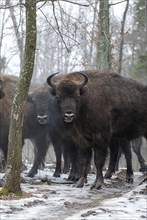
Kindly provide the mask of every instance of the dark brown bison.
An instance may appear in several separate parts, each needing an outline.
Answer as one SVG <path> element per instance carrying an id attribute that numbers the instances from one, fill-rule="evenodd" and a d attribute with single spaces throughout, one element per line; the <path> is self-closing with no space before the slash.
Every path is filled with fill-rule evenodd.
<path id="1" fill-rule="evenodd" d="M 37 172 L 38 168 L 41 163 L 45 158 L 49 146 L 52 142 L 54 148 L 56 159 L 56 168 L 54 174 L 55 177 L 59 177 L 61 173 L 61 159 L 62 153 L 63 153 L 64 161 L 64 165 L 63 172 L 67 172 L 68 169 L 69 171 L 69 161 L 67 155 L 66 157 L 67 151 L 63 152 L 63 151 L 62 145 L 63 147 L 62 140 L 58 137 L 57 139 L 58 134 L 58 129 L 56 123 L 52 123 L 53 119 L 52 118 L 56 117 L 55 110 L 53 103 L 53 98 L 50 93 L 49 90 L 47 83 L 46 85 L 39 86 L 31 92 L 28 95 L 25 115 L 24 120 L 24 139 L 27 138 L 32 139 L 36 149 L 34 164 L 28 174 L 29 177 L 33 177 Z"/>
<path id="2" fill-rule="evenodd" d="M 0 76 L 1 83 L 3 90 L 3 94 L 4 94 L 3 98 L 0 99 L 0 147 L 2 150 L 4 154 L 5 159 L 7 158 L 8 142 L 8 137 L 10 120 L 11 108 L 15 92 L 17 82 L 18 78 L 14 76 L 8 75 L 4 75 Z"/>
<path id="3" fill-rule="evenodd" d="M 51 88 L 51 92 L 56 102 L 56 109 L 59 113 L 58 122 L 63 124 L 64 130 L 62 129 L 65 137 L 75 141 L 80 148 L 84 155 L 84 158 L 82 166 L 81 175 L 79 182 L 85 178 L 87 171 L 87 165 L 89 161 L 89 154 L 88 149 L 93 148 L 94 150 L 94 158 L 97 172 L 95 182 L 93 183 L 91 188 L 101 188 L 103 181 L 102 169 L 104 165 L 107 152 L 107 148 L 111 139 L 114 138 L 125 139 L 129 141 L 141 136 L 147 137 L 147 87 L 138 82 L 107 71 L 84 71 L 59 76 L 56 78 L 54 73 L 48 77 L 47 82 Z"/>

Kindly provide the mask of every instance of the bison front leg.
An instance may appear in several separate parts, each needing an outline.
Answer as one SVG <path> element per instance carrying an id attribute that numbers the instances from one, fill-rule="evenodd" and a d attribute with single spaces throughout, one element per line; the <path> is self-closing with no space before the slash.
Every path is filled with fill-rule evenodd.
<path id="1" fill-rule="evenodd" d="M 35 138 L 33 142 L 35 146 L 33 146 L 37 149 L 35 149 L 36 153 L 35 151 L 35 156 L 33 165 L 31 169 L 27 175 L 29 177 L 34 177 L 35 174 L 37 174 L 38 169 L 40 165 L 44 160 L 47 153 L 48 147 L 49 149 L 50 140 L 47 138 L 49 137 L 47 137 L 43 135 L 43 137 L 40 133 L 40 137 L 38 134 L 38 137 Z"/>
<path id="2" fill-rule="evenodd" d="M 106 179 L 110 179 L 111 178 L 113 173 L 115 173 L 116 168 L 116 164 L 119 164 L 119 160 L 121 152 L 118 152 L 122 150 L 121 149 L 119 145 L 119 140 L 115 138 L 111 138 L 110 143 L 109 141 L 110 157 L 108 169 L 105 174 L 104 178 Z"/>
<path id="3" fill-rule="evenodd" d="M 61 171 L 61 162 L 62 152 L 62 148 L 60 139 L 58 140 L 55 136 L 53 139 L 52 137 L 52 142 L 54 149 L 56 160 L 56 166 L 53 176 L 56 177 L 60 177 Z"/>
<path id="4" fill-rule="evenodd" d="M 106 157 L 107 153 L 107 146 L 103 146 L 105 145 L 101 146 L 100 146 L 96 148 L 95 146 L 94 151 L 94 158 L 96 169 L 96 178 L 94 182 L 91 187 L 91 189 L 95 188 L 96 189 L 101 189 L 101 188 L 104 183 L 103 177 L 103 173 L 102 172 Z"/>
<path id="5" fill-rule="evenodd" d="M 71 169 L 67 180 L 72 181 L 77 181 L 79 178 L 79 150 L 78 146 L 77 146 L 73 143 L 71 142 L 69 146 L 70 147 L 69 154 L 70 159 L 71 163 Z"/>
<path id="6" fill-rule="evenodd" d="M 78 158 L 79 164 L 79 173 L 80 177 L 76 184 L 74 185 L 78 188 L 81 187 L 85 186 L 84 185 L 87 181 L 87 174 L 89 170 L 89 167 L 91 163 L 92 153 L 92 149 L 91 148 L 89 149 L 84 150 L 80 149 L 79 150 L 79 160 Z"/>
<path id="7" fill-rule="evenodd" d="M 69 172 L 70 168 L 70 159 L 69 152 L 68 148 L 63 146 L 63 156 L 64 162 L 63 173 L 67 174 Z"/>
<path id="8" fill-rule="evenodd" d="M 127 166 L 126 181 L 126 182 L 131 183 L 133 183 L 133 176 L 132 161 L 132 155 L 130 142 L 126 140 L 123 140 L 122 143 L 122 149 L 124 153 L 126 161 Z"/>

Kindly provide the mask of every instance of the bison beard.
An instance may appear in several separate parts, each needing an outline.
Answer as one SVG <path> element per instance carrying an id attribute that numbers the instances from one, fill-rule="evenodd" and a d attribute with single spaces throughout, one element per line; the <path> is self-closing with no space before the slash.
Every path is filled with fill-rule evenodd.
<path id="1" fill-rule="evenodd" d="M 87 167 L 90 159 L 89 154 L 89 149 L 94 148 L 94 157 L 96 168 L 96 177 L 95 181 L 90 188 L 100 189 L 103 184 L 103 178 L 102 169 L 104 165 L 107 152 L 107 148 L 111 138 L 125 139 L 129 141 L 140 136 L 143 136 L 147 138 L 147 87 L 131 79 L 129 79 L 107 71 L 100 72 L 100 71 L 85 71 L 81 72 L 77 72 L 65 75 L 59 76 L 55 79 L 53 84 L 52 78 L 55 74 L 52 75 L 46 80 L 51 87 L 51 92 L 56 100 L 56 108 L 60 115 L 58 119 L 58 124 L 63 123 L 62 132 L 64 132 L 65 140 L 67 137 L 79 147 L 83 160 L 81 161 L 82 165 L 82 169 L 80 175 L 81 177 L 76 185 L 83 183 L 87 173 Z M 65 117 L 68 113 L 68 116 L 72 115 L 72 120 L 66 122 Z"/>

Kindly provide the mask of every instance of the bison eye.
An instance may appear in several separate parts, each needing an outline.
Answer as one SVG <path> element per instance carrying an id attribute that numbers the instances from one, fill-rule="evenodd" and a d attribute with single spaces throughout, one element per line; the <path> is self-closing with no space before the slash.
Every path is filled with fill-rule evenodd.
<path id="1" fill-rule="evenodd" d="M 60 101 L 60 97 L 61 96 L 57 95 L 55 97 L 58 102 Z"/>
<path id="2" fill-rule="evenodd" d="M 80 97 L 79 93 L 76 97 L 76 100 L 79 101 Z"/>

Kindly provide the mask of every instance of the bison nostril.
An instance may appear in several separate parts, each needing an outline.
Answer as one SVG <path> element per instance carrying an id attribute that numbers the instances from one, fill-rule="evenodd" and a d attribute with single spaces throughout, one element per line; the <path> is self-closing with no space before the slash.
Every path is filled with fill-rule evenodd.
<path id="1" fill-rule="evenodd" d="M 47 115 L 39 115 L 38 114 L 37 119 L 40 124 L 46 124 L 47 122 Z"/>
<path id="2" fill-rule="evenodd" d="M 64 115 L 64 121 L 67 122 L 72 122 L 75 116 L 73 112 L 66 112 Z"/>
<path id="3" fill-rule="evenodd" d="M 44 116 L 38 116 L 36 117 L 40 120 L 45 119 L 47 119 L 47 115 L 42 115 Z"/>
<path id="4" fill-rule="evenodd" d="M 74 114 L 72 113 L 65 113 L 65 117 L 74 117 Z"/>

